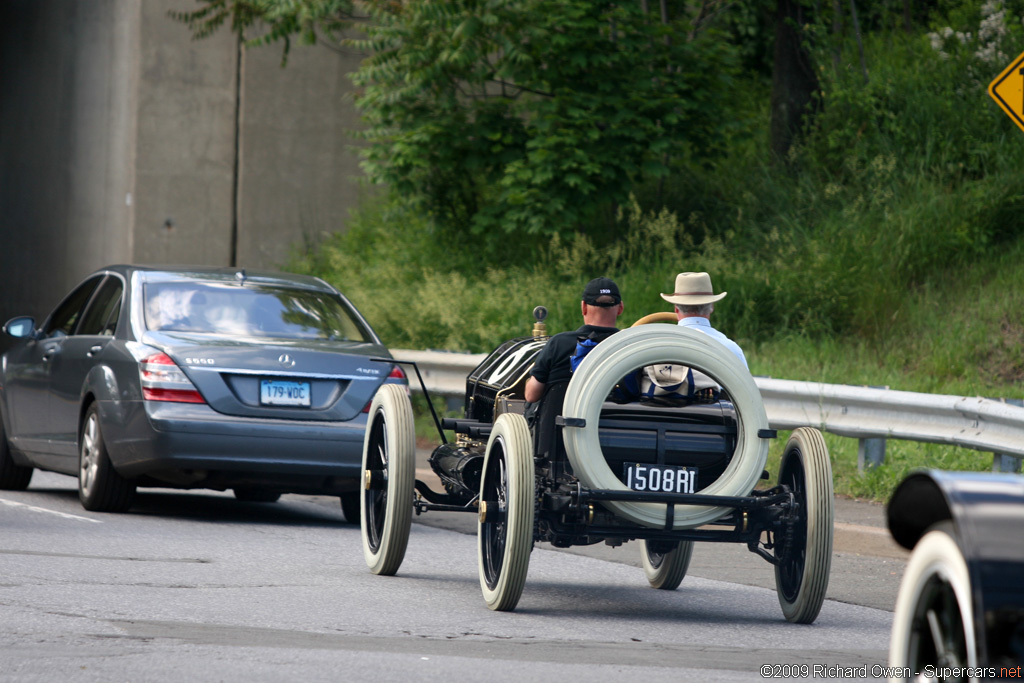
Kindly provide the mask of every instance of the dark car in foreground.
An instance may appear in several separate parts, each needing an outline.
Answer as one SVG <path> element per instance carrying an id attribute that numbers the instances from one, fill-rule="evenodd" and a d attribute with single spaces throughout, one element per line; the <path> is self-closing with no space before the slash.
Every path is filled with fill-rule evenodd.
<path id="1" fill-rule="evenodd" d="M 1021 679 L 1024 658 L 1024 539 L 1019 525 L 1024 517 L 1024 479 L 1017 473 L 951 472 L 929 469 L 912 472 L 896 487 L 887 507 L 888 526 L 895 541 L 912 552 L 902 578 L 894 610 L 889 659 L 892 681 L 915 680 L 975 681 L 987 679 Z"/>
<path id="2" fill-rule="evenodd" d="M 382 383 L 408 384 L 399 365 L 372 360 L 391 356 L 369 325 L 346 298 L 322 280 L 304 276 L 233 269 L 112 266 L 93 273 L 77 286 L 40 325 L 30 316 L 13 318 L 2 329 L 14 340 L 0 360 L 0 489 L 25 489 L 35 468 L 77 476 L 82 506 L 93 511 L 126 511 L 140 486 L 232 490 L 240 500 L 272 502 L 285 493 L 338 495 L 348 520 L 358 520 L 362 444 L 370 401 Z"/>

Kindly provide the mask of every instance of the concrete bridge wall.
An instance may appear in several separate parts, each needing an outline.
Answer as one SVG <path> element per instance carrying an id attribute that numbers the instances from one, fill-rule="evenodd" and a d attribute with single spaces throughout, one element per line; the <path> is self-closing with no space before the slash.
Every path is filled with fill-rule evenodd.
<path id="1" fill-rule="evenodd" d="M 359 66 L 360 55 L 338 53 L 322 46 L 293 47 L 287 68 L 281 69 L 279 47 L 244 49 L 227 30 L 194 42 L 186 26 L 168 17 L 168 10 L 188 10 L 196 5 L 184 0 L 6 0 L 0 4 L 0 322 L 21 313 L 44 317 L 63 293 L 93 269 L 112 262 L 177 263 L 273 268 L 286 262 L 290 249 L 309 237 L 340 230 L 360 198 L 358 162 L 350 132 L 358 125 L 348 74 Z"/>

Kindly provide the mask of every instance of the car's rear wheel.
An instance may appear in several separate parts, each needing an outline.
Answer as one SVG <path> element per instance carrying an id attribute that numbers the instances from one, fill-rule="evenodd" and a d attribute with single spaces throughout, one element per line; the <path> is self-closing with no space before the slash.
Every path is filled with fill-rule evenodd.
<path id="1" fill-rule="evenodd" d="M 512 611 L 518 603 L 525 584 L 533 542 L 535 486 L 531 435 L 525 418 L 519 414 L 504 413 L 495 421 L 487 445 L 480 492 L 480 509 L 478 525 L 478 564 L 481 588 L 487 607 L 497 611 Z"/>
<path id="2" fill-rule="evenodd" d="M 86 510 L 104 512 L 124 512 L 130 508 L 136 493 L 136 486 L 134 482 L 121 476 L 113 467 L 105 445 L 100 424 L 98 407 L 94 402 L 87 410 L 81 429 L 79 443 L 79 461 L 78 484 L 80 501 Z"/>
<path id="3" fill-rule="evenodd" d="M 23 490 L 27 488 L 34 472 L 33 467 L 17 465 L 12 458 L 8 441 L 0 419 L 0 489 L 7 490 Z"/>
<path id="4" fill-rule="evenodd" d="M 899 588 L 891 633 L 889 662 L 894 667 L 914 667 L 912 671 L 923 671 L 927 667 L 972 668 L 978 665 L 970 582 L 968 567 L 957 542 L 950 521 L 932 527 L 916 545 L 909 560 Z"/>
<path id="5" fill-rule="evenodd" d="M 673 590 L 677 589 L 685 577 L 692 557 L 694 543 L 690 541 L 670 542 L 641 540 L 641 557 L 645 574 L 651 586 L 658 589 L 667 590 Z"/>
<path id="6" fill-rule="evenodd" d="M 778 561 L 775 567 L 777 593 L 785 618 L 792 623 L 812 623 L 816 618 L 824 601 L 829 580 L 833 538 L 834 509 L 832 472 L 828 451 L 821 433 L 814 428 L 799 428 L 793 432 L 785 448 L 780 465 L 779 484 L 790 487 L 796 503 L 796 520 L 791 533 L 784 531 L 775 536 L 775 555 Z"/>
<path id="7" fill-rule="evenodd" d="M 278 492 L 256 487 L 237 487 L 232 490 L 237 500 L 245 502 L 273 503 L 279 500 L 282 494 Z"/>
<path id="8" fill-rule="evenodd" d="M 385 384 L 378 391 L 371 403 L 368 427 L 365 434 L 362 461 L 362 469 L 365 479 L 361 494 L 361 535 L 365 561 L 374 574 L 391 575 L 396 573 L 404 558 L 410 533 L 415 471 L 415 435 L 412 408 L 404 387 L 393 384 Z"/>
<path id="9" fill-rule="evenodd" d="M 340 494 L 340 506 L 346 521 L 352 524 L 356 524 L 360 523 L 361 515 L 361 508 L 362 504 L 360 490 Z"/>

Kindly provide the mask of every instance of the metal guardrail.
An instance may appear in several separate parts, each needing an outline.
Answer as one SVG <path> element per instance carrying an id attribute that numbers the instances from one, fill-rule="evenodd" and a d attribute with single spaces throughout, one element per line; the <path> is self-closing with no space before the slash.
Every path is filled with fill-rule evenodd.
<path id="1" fill-rule="evenodd" d="M 876 388 L 755 377 L 763 399 L 770 427 L 785 430 L 808 426 L 841 436 L 860 439 L 862 467 L 880 464 L 884 456 L 884 444 L 881 457 L 864 458 L 865 441 L 872 439 L 895 439 L 952 445 L 994 453 L 994 470 L 1019 471 L 1024 452 L 1024 407 L 993 399 L 920 393 Z M 416 361 L 429 391 L 448 397 L 463 397 L 466 375 L 485 358 L 487 354 L 464 354 L 434 351 L 392 350 L 397 359 Z M 412 382 L 414 391 L 420 391 L 416 382 Z"/>

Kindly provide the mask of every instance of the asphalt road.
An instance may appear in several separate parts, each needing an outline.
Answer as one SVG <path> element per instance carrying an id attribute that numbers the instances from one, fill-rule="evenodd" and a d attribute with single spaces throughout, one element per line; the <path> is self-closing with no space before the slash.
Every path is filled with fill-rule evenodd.
<path id="1" fill-rule="evenodd" d="M 106 515 L 82 511 L 71 478 L 38 473 L 28 492 L 0 492 L 0 681 L 384 681 L 515 681 L 566 678 L 594 681 L 759 681 L 763 664 L 808 666 L 806 680 L 849 679 L 848 672 L 880 673 L 885 660 L 891 612 L 866 605 L 892 603 L 887 580 L 869 581 L 864 587 L 846 586 L 852 570 L 834 573 L 829 596 L 860 596 L 828 600 L 814 626 L 786 624 L 771 585 L 770 566 L 736 547 L 734 557 L 696 548 L 694 569 L 677 592 L 655 591 L 631 563 L 538 548 L 532 553 L 529 578 L 518 610 L 512 613 L 490 613 L 479 594 L 474 536 L 425 524 L 414 524 L 406 559 L 397 577 L 373 577 L 364 566 L 358 527 L 344 522 L 336 499 L 287 496 L 275 504 L 240 503 L 228 494 L 143 491 L 130 515 Z M 898 571 L 900 559 L 852 554 L 873 571 Z M 612 551 L 624 558 L 638 552 L 628 546 Z"/>

